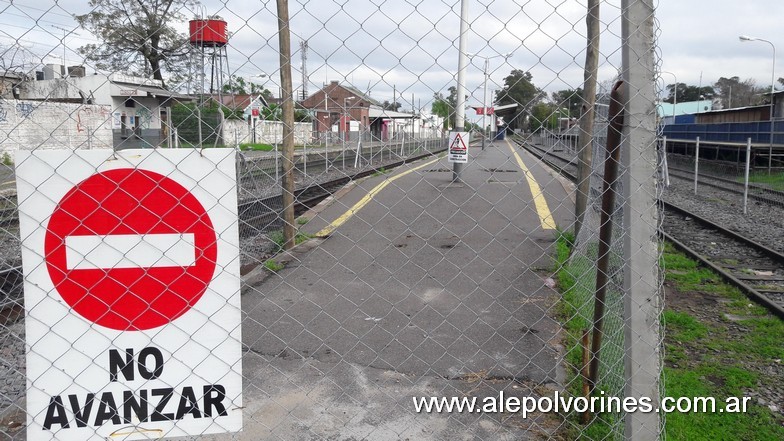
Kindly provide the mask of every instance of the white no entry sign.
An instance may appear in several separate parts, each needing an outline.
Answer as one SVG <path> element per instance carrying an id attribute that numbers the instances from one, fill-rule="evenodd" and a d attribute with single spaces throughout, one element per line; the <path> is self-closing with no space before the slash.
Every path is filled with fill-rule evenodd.
<path id="1" fill-rule="evenodd" d="M 215 149 L 200 151 L 184 150 L 79 151 L 18 152 L 16 165 L 25 286 L 28 394 L 28 440 L 145 439 L 214 433 L 241 430 L 242 407 L 239 258 L 234 150 Z"/>
<path id="2" fill-rule="evenodd" d="M 453 163 L 467 163 L 468 161 L 469 132 L 451 132 L 449 137 L 448 162 Z"/>

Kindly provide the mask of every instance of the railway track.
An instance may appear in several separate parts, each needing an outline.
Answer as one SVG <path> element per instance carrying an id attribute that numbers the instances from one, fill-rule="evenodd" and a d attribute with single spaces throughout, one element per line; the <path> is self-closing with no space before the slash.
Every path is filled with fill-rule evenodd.
<path id="1" fill-rule="evenodd" d="M 784 254 L 763 245 L 673 204 L 661 201 L 665 214 L 660 233 L 666 239 L 682 251 L 714 270 L 729 283 L 737 287 L 755 301 L 784 320 Z M 550 154 L 541 147 L 518 141 L 517 144 L 531 153 L 569 179 L 575 181 L 575 166 L 566 159 Z"/>
<path id="2" fill-rule="evenodd" d="M 663 222 L 661 234 L 677 248 L 697 259 L 720 274 L 726 281 L 734 285 L 778 316 L 784 320 L 784 254 L 778 252 L 741 235 L 725 228 L 673 204 L 662 202 L 667 215 L 663 217 Z"/>
<path id="3" fill-rule="evenodd" d="M 325 182 L 315 184 L 296 190 L 294 195 L 295 205 L 295 216 L 299 216 L 328 197 L 351 181 L 363 178 L 385 170 L 392 169 L 414 161 L 438 154 L 445 150 L 438 150 L 414 156 L 368 169 Z M 239 202 L 238 209 L 240 224 L 240 239 L 259 233 L 281 228 L 282 224 L 281 213 L 283 206 L 282 195 L 276 195 L 265 198 Z"/>
<path id="4" fill-rule="evenodd" d="M 735 194 L 743 195 L 744 191 L 744 184 L 735 180 L 717 176 L 700 173 L 699 176 L 698 185 L 704 185 Z M 750 184 L 748 198 L 771 205 L 784 206 L 784 192 L 754 184 Z M 693 182 L 694 177 L 693 170 L 688 170 L 670 166 L 668 169 L 671 177 L 692 181 Z"/>

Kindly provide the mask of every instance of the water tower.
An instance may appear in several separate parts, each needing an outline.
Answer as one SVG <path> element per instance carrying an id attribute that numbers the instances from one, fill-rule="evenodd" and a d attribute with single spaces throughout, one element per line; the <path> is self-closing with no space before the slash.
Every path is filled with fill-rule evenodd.
<path id="1" fill-rule="evenodd" d="M 222 95 L 224 84 L 231 80 L 229 72 L 227 53 L 228 34 L 226 21 L 219 17 L 213 16 L 206 19 L 197 18 L 189 22 L 190 45 L 195 49 L 192 53 L 191 66 L 197 70 L 194 77 L 198 93 L 206 93 Z"/>

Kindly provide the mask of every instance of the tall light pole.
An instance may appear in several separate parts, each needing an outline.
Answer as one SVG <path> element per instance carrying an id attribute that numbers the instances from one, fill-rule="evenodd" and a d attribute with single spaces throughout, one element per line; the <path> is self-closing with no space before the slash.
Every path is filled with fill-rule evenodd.
<path id="1" fill-rule="evenodd" d="M 259 78 L 261 79 L 268 78 L 267 74 L 262 72 L 262 73 L 257 74 L 255 75 L 251 75 L 248 79 L 249 94 L 252 95 L 253 84 L 252 79 L 255 78 Z M 264 85 L 265 87 L 266 81 L 266 80 L 261 83 L 262 93 L 259 94 L 263 96 Z"/>
<path id="2" fill-rule="evenodd" d="M 675 83 L 674 82 L 673 101 L 673 109 L 672 113 L 673 119 L 673 125 L 675 122 L 676 111 L 677 101 L 677 93 L 678 81 L 676 76 L 674 73 L 667 71 L 660 71 L 660 73 L 664 74 L 668 74 L 673 76 Z"/>
<path id="3" fill-rule="evenodd" d="M 493 58 L 502 57 L 505 59 L 509 58 L 512 54 L 508 52 L 507 54 L 503 54 L 492 56 L 487 57 L 476 54 L 468 54 L 470 58 L 476 57 L 484 59 L 484 66 L 483 73 L 484 77 L 483 86 L 483 97 L 482 106 L 483 110 L 482 117 L 482 130 L 483 134 L 482 143 L 482 151 L 485 147 L 486 136 L 484 132 L 486 129 L 486 119 L 488 110 L 487 103 L 487 87 L 489 64 L 489 60 Z M 488 132 L 492 132 L 490 129 Z"/>
<path id="4" fill-rule="evenodd" d="M 743 35 L 742 34 L 739 38 L 741 42 L 752 41 L 760 41 L 768 43 L 771 47 L 773 52 L 773 61 L 771 79 L 770 113 L 770 135 L 769 156 L 768 173 L 771 174 L 772 164 L 772 155 L 774 140 L 774 104 L 775 82 L 776 49 L 774 44 L 770 41 L 765 39 Z"/>
<path id="5" fill-rule="evenodd" d="M 459 41 L 458 48 L 459 55 L 458 62 L 455 116 L 455 132 L 463 132 L 465 125 L 465 74 L 467 58 L 467 54 L 465 51 L 467 43 L 468 25 L 468 0 L 461 0 L 460 25 Z M 458 162 L 454 162 L 453 167 L 453 182 L 457 183 L 461 182 L 462 163 Z"/>

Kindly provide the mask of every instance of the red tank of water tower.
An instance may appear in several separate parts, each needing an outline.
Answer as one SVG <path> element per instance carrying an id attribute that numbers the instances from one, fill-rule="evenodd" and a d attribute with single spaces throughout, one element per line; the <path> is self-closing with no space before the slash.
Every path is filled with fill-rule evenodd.
<path id="1" fill-rule="evenodd" d="M 189 21 L 190 39 L 190 44 L 203 47 L 220 47 L 225 46 L 228 42 L 227 25 L 226 21 L 217 19 L 198 19 Z"/>

